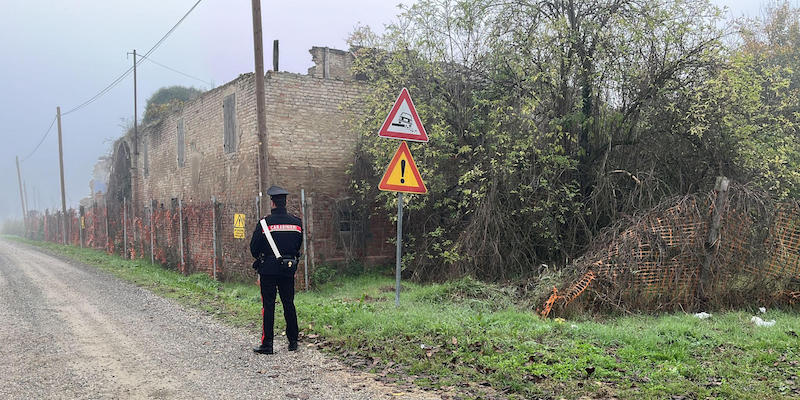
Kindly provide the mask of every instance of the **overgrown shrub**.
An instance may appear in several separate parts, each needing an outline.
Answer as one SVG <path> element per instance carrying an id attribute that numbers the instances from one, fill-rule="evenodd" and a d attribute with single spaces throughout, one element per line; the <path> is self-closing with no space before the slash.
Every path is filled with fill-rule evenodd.
<path id="1" fill-rule="evenodd" d="M 334 267 L 327 264 L 318 264 L 310 271 L 309 276 L 310 284 L 315 288 L 329 282 L 334 279 L 337 275 L 337 271 Z"/>
<path id="2" fill-rule="evenodd" d="M 666 196 L 685 193 L 713 179 L 726 154 L 712 147 L 706 151 L 717 156 L 713 165 L 705 159 L 691 160 L 707 143 L 674 128 L 685 122 L 696 84 L 714 73 L 723 57 L 717 9 L 707 1 L 683 2 L 598 1 L 590 3 L 480 0 L 420 0 L 402 13 L 381 38 L 364 29 L 352 36 L 359 46 L 353 70 L 370 85 L 362 118 L 354 123 L 362 134 L 351 173 L 354 191 L 365 206 L 381 202 L 388 210 L 397 207 L 395 194 L 377 191 L 377 184 L 398 144 L 374 135 L 401 88 L 408 88 L 430 139 L 428 143 L 409 146 L 430 193 L 406 196 L 404 266 L 417 279 L 442 280 L 470 275 L 499 282 L 537 273 L 540 263 L 561 264 L 580 255 L 595 234 L 624 215 L 655 205 Z"/>

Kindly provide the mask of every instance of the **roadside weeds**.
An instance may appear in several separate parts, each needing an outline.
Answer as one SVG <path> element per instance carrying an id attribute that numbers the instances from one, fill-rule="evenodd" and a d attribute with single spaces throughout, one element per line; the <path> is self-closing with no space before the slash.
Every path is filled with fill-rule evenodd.
<path id="1" fill-rule="evenodd" d="M 340 277 L 314 291 L 297 293 L 296 301 L 303 345 L 317 347 L 336 356 L 357 369 L 372 372 L 377 380 L 395 384 L 400 388 L 414 386 L 438 390 L 444 398 L 580 398 L 679 399 L 712 398 L 790 399 L 800 397 L 800 316 L 796 310 L 769 310 L 765 317 L 778 321 L 774 327 L 757 327 L 749 322 L 753 310 L 715 313 L 703 321 L 690 314 L 643 315 L 572 321 L 542 320 L 503 295 L 503 288 L 469 279 L 443 284 L 421 285 L 405 281 L 400 307 L 394 307 L 391 276 L 374 273 L 365 275 Z M 218 282 L 204 274 L 184 275 L 141 260 L 127 260 L 95 250 L 10 238 L 103 270 L 180 303 L 206 311 L 232 325 L 258 332 L 260 325 L 260 301 L 258 288 L 253 284 Z M 280 307 L 276 307 L 276 332 L 283 330 Z"/>

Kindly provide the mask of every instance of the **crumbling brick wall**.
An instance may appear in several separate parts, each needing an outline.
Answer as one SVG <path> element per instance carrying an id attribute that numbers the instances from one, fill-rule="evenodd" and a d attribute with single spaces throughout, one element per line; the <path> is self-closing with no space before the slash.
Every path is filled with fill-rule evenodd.
<path id="1" fill-rule="evenodd" d="M 211 266 L 199 267 L 214 262 L 210 218 L 212 195 L 217 202 L 214 207 L 218 277 L 244 280 L 254 276 L 250 266 L 249 239 L 260 215 L 268 214 L 269 200 L 258 203 L 258 146 L 254 74 L 243 74 L 233 81 L 205 93 L 179 110 L 140 130 L 140 155 L 134 176 L 139 188 L 135 201 L 137 218 L 148 214 L 152 206 L 174 208 L 175 199 L 180 198 L 189 215 L 184 215 L 184 249 L 192 258 L 193 272 L 211 272 Z M 289 211 L 303 217 L 300 201 L 301 189 L 305 191 L 311 206 L 308 219 L 309 253 L 313 252 L 314 262 L 339 262 L 356 259 L 370 262 L 390 258 L 394 250 L 385 240 L 395 232 L 385 213 L 376 213 L 372 216 L 355 216 L 343 207 L 348 204 L 349 178 L 346 171 L 353 158 L 353 152 L 358 136 L 348 127 L 348 120 L 362 112 L 361 99 L 367 89 L 364 83 L 351 80 L 349 70 L 353 62 L 350 52 L 315 47 L 311 51 L 317 64 L 308 75 L 269 71 L 265 80 L 267 135 L 269 154 L 268 181 L 286 188 L 290 192 Z M 233 220 L 236 213 L 246 214 L 245 239 L 234 238 Z M 339 220 L 359 217 L 367 221 L 359 227 Z M 224 134 L 232 128 L 235 133 L 235 148 L 231 148 Z M 225 121 L 225 107 L 234 104 L 233 121 Z M 180 132 L 183 137 L 183 146 L 179 147 Z M 362 240 L 351 240 L 357 234 Z M 302 272 L 297 281 L 303 283 Z"/>
<path id="2" fill-rule="evenodd" d="M 257 166 L 258 146 L 254 90 L 255 80 L 253 74 L 244 74 L 233 81 L 205 93 L 197 99 L 188 103 L 179 111 L 171 114 L 152 125 L 144 128 L 141 135 L 144 143 L 140 147 L 148 146 L 149 175 L 144 176 L 144 159 L 140 160 L 136 178 L 140 183 L 136 201 L 140 205 L 147 205 L 151 199 L 166 203 L 175 198 L 181 197 L 184 202 L 210 202 L 212 195 L 222 202 L 243 202 L 253 198 L 258 188 L 258 175 Z M 224 117 L 223 104 L 227 96 L 235 96 L 235 116 L 236 150 L 227 152 L 224 148 Z M 179 124 L 183 130 L 183 164 L 178 163 L 178 136 Z"/>
<path id="3" fill-rule="evenodd" d="M 363 84 L 341 80 L 316 78 L 312 76 L 282 73 L 276 74 L 270 73 L 267 80 L 267 126 L 269 134 L 270 160 L 269 168 L 271 181 L 284 187 L 294 195 L 291 205 L 296 211 L 300 209 L 298 193 L 303 188 L 313 204 L 312 220 L 307 221 L 308 230 L 313 236 L 315 257 L 321 262 L 340 262 L 355 258 L 369 261 L 384 258 L 391 253 L 391 248 L 386 242 L 387 232 L 392 230 L 387 218 L 380 218 L 379 214 L 363 226 L 366 241 L 355 250 L 342 241 L 345 234 L 340 234 L 337 214 L 349 201 L 349 179 L 347 168 L 353 160 L 354 150 L 358 137 L 348 129 L 347 121 L 363 111 L 362 97 L 366 88 Z"/>
<path id="4" fill-rule="evenodd" d="M 314 46 L 309 52 L 311 53 L 313 62 L 316 63 L 314 67 L 309 68 L 308 75 L 317 78 L 325 78 L 341 80 L 352 80 L 353 76 L 351 72 L 353 64 L 353 57 L 350 52 L 326 47 L 318 47 Z"/>

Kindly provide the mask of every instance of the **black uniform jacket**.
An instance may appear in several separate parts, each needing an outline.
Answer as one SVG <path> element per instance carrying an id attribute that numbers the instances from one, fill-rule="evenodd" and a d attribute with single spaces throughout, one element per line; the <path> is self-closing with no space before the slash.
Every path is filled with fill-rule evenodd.
<path id="1" fill-rule="evenodd" d="M 301 219 L 287 212 L 286 208 L 276 208 L 271 210 L 271 214 L 265 217 L 266 221 L 280 254 L 283 258 L 294 257 L 299 257 L 303 239 Z M 262 275 L 274 275 L 293 276 L 297 268 L 297 262 L 290 268 L 282 267 L 280 261 L 276 259 L 272 250 L 265 236 L 259 220 L 256 226 L 251 239 L 250 246 L 251 253 L 255 260 L 252 267 Z"/>

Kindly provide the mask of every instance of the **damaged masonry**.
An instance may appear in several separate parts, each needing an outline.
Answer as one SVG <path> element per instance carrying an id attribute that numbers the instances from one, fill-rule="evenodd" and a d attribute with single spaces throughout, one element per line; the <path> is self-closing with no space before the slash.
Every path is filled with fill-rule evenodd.
<path id="1" fill-rule="evenodd" d="M 107 194 L 97 192 L 79 212 L 71 211 L 71 227 L 82 225 L 84 229 L 72 229 L 67 233 L 71 242 L 123 254 L 131 258 L 152 259 L 186 273 L 202 272 L 223 280 L 252 278 L 249 237 L 260 217 L 268 212 L 268 200 L 262 204 L 258 196 L 258 146 L 254 73 L 248 73 L 202 94 L 179 109 L 139 129 L 138 158 L 134 153 L 133 135 L 126 135 L 114 144 Z M 316 264 L 358 260 L 369 263 L 392 257 L 393 247 L 385 242 L 393 233 L 393 227 L 386 217 L 363 215 L 353 208 L 348 191 L 347 166 L 351 161 L 358 134 L 348 128 L 348 122 L 362 110 L 361 99 L 367 89 L 365 84 L 353 78 L 350 72 L 354 56 L 350 52 L 314 46 L 310 51 L 314 63 L 307 75 L 272 71 L 266 73 L 265 85 L 268 155 L 268 182 L 284 187 L 290 192 L 288 210 L 306 220 L 309 270 Z M 45 215 L 36 228 L 44 240 L 61 240 L 57 217 Z M 245 221 L 245 238 L 234 237 L 234 220 L 240 223 L 242 214 Z M 301 264 L 297 281 L 299 286 L 305 281 Z M 301 190 L 305 197 L 305 210 L 302 203 Z"/>

